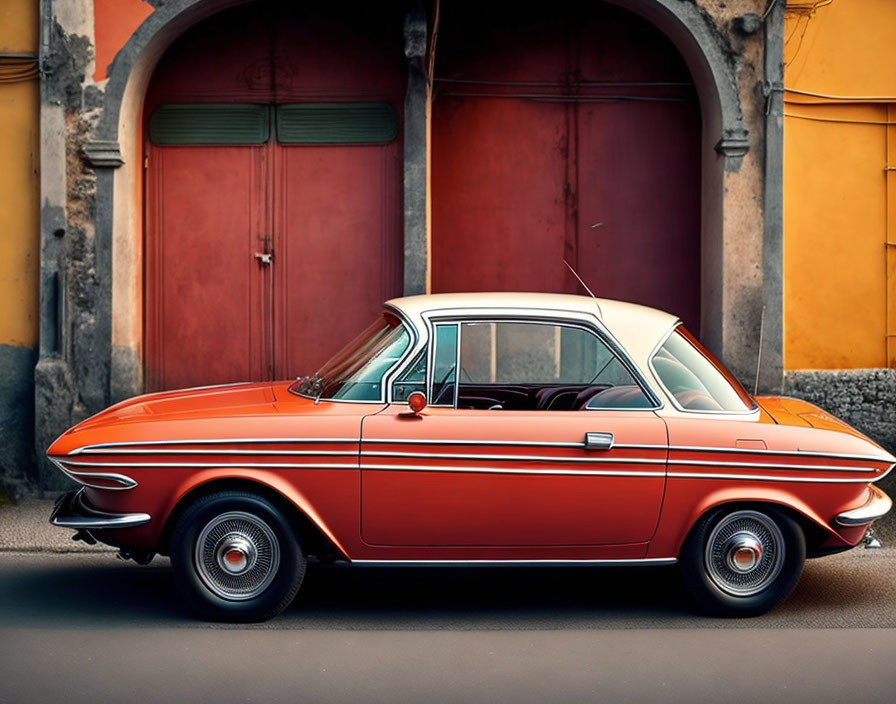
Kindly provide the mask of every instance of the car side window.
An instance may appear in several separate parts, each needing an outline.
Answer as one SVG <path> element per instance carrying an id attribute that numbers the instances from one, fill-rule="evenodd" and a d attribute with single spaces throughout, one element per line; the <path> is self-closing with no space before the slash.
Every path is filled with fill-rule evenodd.
<path id="1" fill-rule="evenodd" d="M 415 359 L 405 371 L 393 382 L 392 391 L 392 398 L 393 402 L 403 402 L 407 400 L 411 393 L 416 391 L 425 392 L 427 361 L 425 349 Z"/>
<path id="2" fill-rule="evenodd" d="M 608 408 L 625 409 L 648 408 L 653 406 L 623 362 L 597 335 L 583 328 L 570 325 L 530 322 L 463 322 L 460 327 L 460 364 L 457 370 L 457 407 L 462 408 L 482 408 L 496 410 L 575 410 Z"/>
<path id="3" fill-rule="evenodd" d="M 456 370 L 457 366 L 458 338 L 459 324 L 436 324 L 434 338 L 432 385 L 432 391 L 429 401 L 429 405 L 436 406 L 454 405 Z"/>

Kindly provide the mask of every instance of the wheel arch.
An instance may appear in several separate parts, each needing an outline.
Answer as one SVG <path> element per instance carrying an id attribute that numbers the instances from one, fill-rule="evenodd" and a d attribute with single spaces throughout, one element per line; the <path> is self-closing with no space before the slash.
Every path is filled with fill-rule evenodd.
<path id="1" fill-rule="evenodd" d="M 694 519 L 678 546 L 677 554 L 680 554 L 690 538 L 705 519 L 714 512 L 722 510 L 731 512 L 741 510 L 756 510 L 761 511 L 766 508 L 772 508 L 794 521 L 799 527 L 805 538 L 807 553 L 831 535 L 837 535 L 833 530 L 809 515 L 786 503 L 767 499 L 761 500 L 732 500 L 719 502 L 709 506 Z"/>
<path id="2" fill-rule="evenodd" d="M 171 540 L 177 523 L 188 507 L 203 497 L 226 490 L 246 491 L 258 494 L 270 501 L 281 511 L 294 530 L 305 553 L 328 559 L 349 559 L 345 550 L 304 496 L 290 486 L 278 486 L 276 482 L 267 482 L 263 478 L 234 476 L 200 478 L 188 487 L 182 487 L 166 514 L 166 519 L 157 542 L 157 552 L 164 555 L 170 554 Z"/>
<path id="3" fill-rule="evenodd" d="M 730 510 L 772 508 L 786 515 L 797 523 L 805 536 L 807 551 L 811 551 L 829 538 L 843 539 L 815 511 L 799 498 L 785 491 L 768 492 L 763 495 L 744 495 L 738 492 L 728 491 L 720 491 L 706 496 L 702 501 L 695 503 L 688 517 L 680 526 L 671 547 L 675 555 L 679 555 L 690 537 L 705 518 L 713 512 L 723 508 Z"/>

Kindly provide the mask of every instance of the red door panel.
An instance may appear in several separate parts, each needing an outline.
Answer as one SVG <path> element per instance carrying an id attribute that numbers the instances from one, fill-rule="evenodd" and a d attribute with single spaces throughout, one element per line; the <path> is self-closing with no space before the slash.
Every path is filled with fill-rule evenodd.
<path id="1" fill-rule="evenodd" d="M 146 195 L 145 369 L 147 390 L 245 380 L 264 380 L 310 373 L 376 316 L 382 300 L 400 294 L 402 242 L 401 217 L 401 123 L 407 70 L 402 34 L 404 7 L 354 2 L 331 6 L 259 1 L 223 11 L 194 26 L 174 42 L 161 59 L 148 88 L 144 111 L 146 137 L 155 109 L 168 104 L 235 103 L 270 106 L 299 103 L 385 102 L 395 108 L 398 126 L 396 139 L 382 146 L 347 144 L 305 146 L 280 144 L 273 119 L 268 144 L 257 147 L 148 147 L 149 167 Z M 254 253 L 273 253 L 270 265 L 260 264 Z"/>
<path id="2" fill-rule="evenodd" d="M 434 125 L 440 126 L 433 140 L 433 189 L 432 292 L 509 290 L 562 291 L 567 269 L 562 263 L 565 237 L 565 210 L 562 185 L 565 178 L 565 112 L 551 104 L 522 106 L 501 98 L 458 101 L 448 98 L 434 104 Z M 510 134 L 516 136 L 512 149 L 507 148 Z"/>
<path id="3" fill-rule="evenodd" d="M 597 3 L 528 7 L 458 2 L 443 7 L 437 56 L 432 132 L 432 291 L 523 290 L 582 292 L 562 261 L 569 260 L 596 294 L 672 310 L 697 330 L 700 318 L 700 112 L 692 80 L 674 45 L 647 21 L 618 7 Z"/>
<path id="4" fill-rule="evenodd" d="M 283 378 L 311 374 L 380 314 L 382 301 L 401 294 L 401 219 L 399 141 L 380 146 L 279 146 L 278 151 L 277 199 L 278 205 L 274 268 L 277 312 L 276 375 Z"/>
<path id="5" fill-rule="evenodd" d="M 578 141 L 580 153 L 589 157 L 579 159 L 578 180 L 577 269 L 596 296 L 635 301 L 677 314 L 693 329 L 699 329 L 700 317 L 699 201 L 700 197 L 699 115 L 694 102 L 627 102 L 578 106 Z"/>
<path id="6" fill-rule="evenodd" d="M 264 175 L 265 151 L 263 147 L 153 147 L 149 154 L 148 199 L 147 277 L 146 384 L 151 390 L 264 378 L 264 338 L 261 328 L 265 301 L 263 277 L 254 257 L 255 234 L 264 230 Z"/>
<path id="7" fill-rule="evenodd" d="M 362 429 L 362 537 L 365 543 L 388 546 L 546 546 L 645 544 L 652 537 L 658 520 L 665 482 L 666 431 L 664 422 L 651 411 L 485 411 L 428 407 L 422 416 L 411 420 L 401 414 L 406 409 L 392 406 L 380 415 L 366 417 Z M 586 432 L 609 432 L 614 434 L 614 448 L 609 450 L 586 450 L 581 447 Z"/>

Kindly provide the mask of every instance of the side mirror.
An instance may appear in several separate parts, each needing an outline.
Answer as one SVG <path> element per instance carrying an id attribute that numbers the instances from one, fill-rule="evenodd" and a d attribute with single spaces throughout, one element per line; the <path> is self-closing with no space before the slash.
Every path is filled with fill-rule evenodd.
<path id="1" fill-rule="evenodd" d="M 416 415 L 425 409 L 427 404 L 427 400 L 424 393 L 420 391 L 413 391 L 408 398 L 408 405 L 410 412 Z"/>

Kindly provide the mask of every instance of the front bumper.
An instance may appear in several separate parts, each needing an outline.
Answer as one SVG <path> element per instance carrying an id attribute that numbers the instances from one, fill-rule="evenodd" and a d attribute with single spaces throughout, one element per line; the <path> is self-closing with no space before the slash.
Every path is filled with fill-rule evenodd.
<path id="1" fill-rule="evenodd" d="M 79 530 L 116 529 L 127 528 L 142 525 L 151 521 L 151 515 L 144 513 L 116 514 L 101 511 L 89 505 L 83 495 L 84 489 L 80 488 L 61 495 L 57 500 L 49 521 L 52 525 Z"/>
<path id="2" fill-rule="evenodd" d="M 842 526 L 856 526 L 868 524 L 880 518 L 888 512 L 892 506 L 892 501 L 888 495 L 875 486 L 869 486 L 871 495 L 868 502 L 864 505 L 856 509 L 839 514 L 836 518 L 836 523 Z"/>

